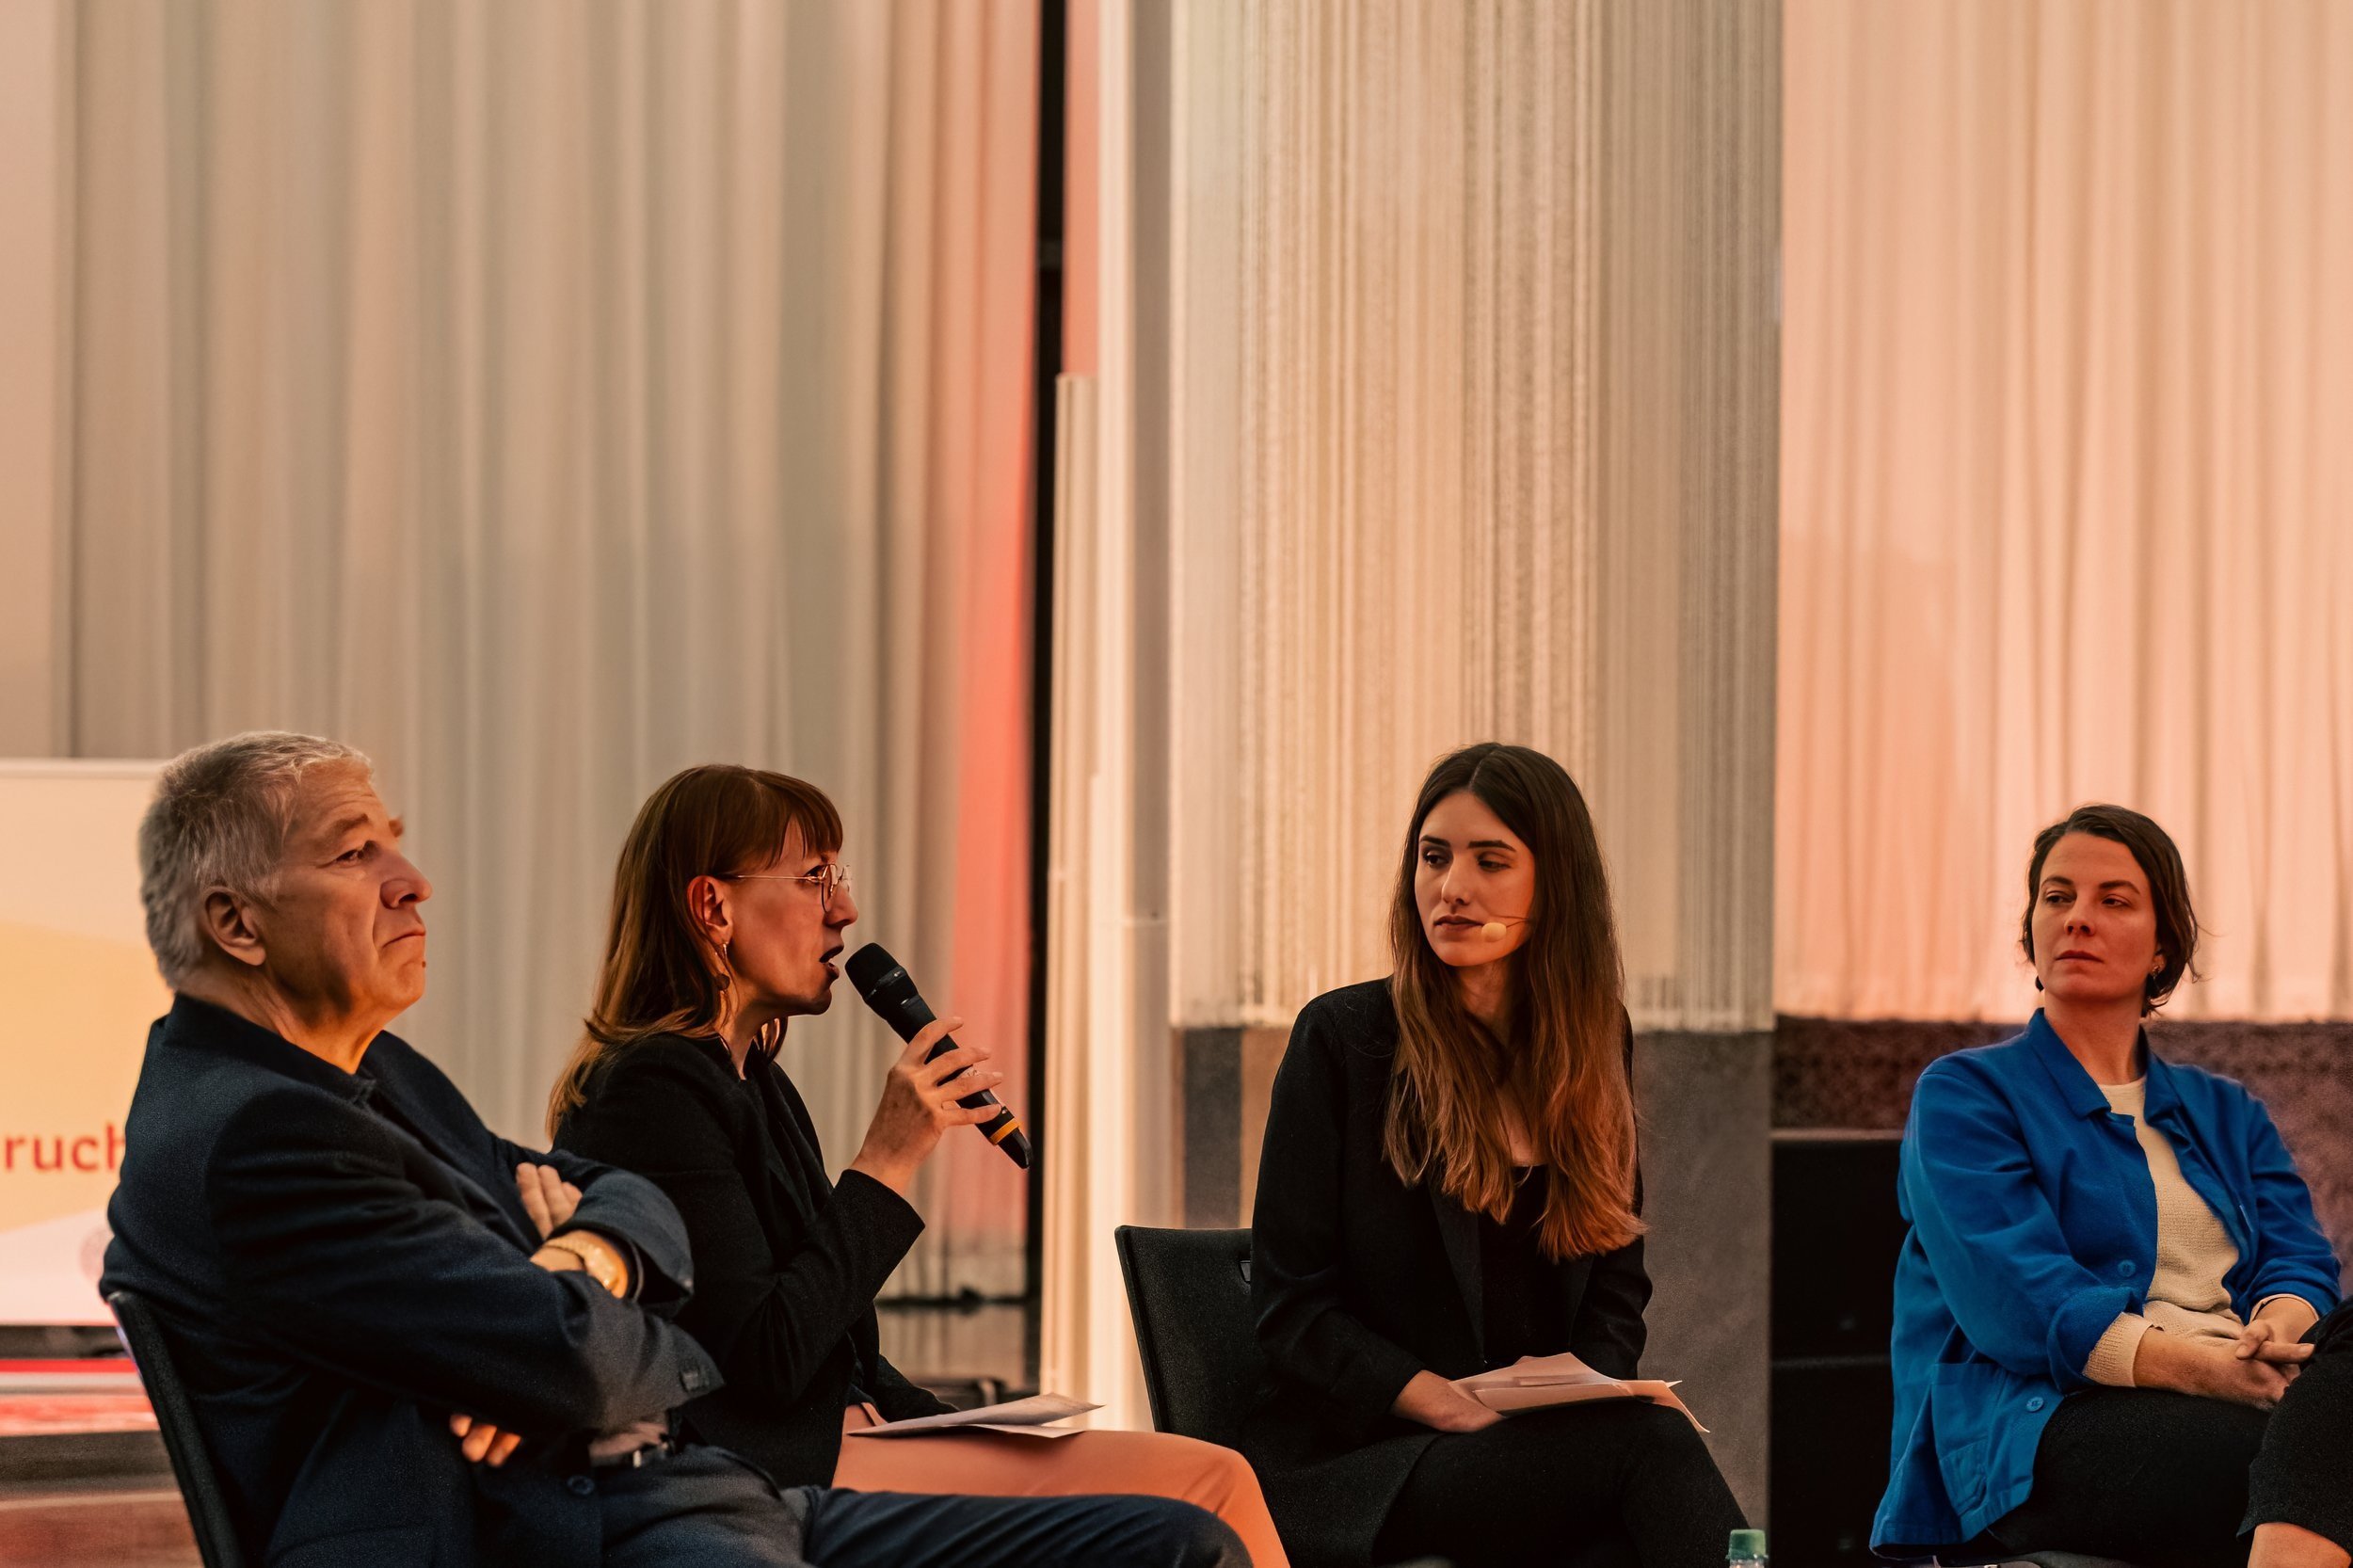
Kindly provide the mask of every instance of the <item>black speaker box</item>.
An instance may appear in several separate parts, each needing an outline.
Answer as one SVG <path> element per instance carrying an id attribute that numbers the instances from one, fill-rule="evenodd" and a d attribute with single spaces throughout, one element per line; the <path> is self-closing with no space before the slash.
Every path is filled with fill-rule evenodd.
<path id="1" fill-rule="evenodd" d="M 1886 1482 L 1893 1400 L 1888 1354 L 1894 1272 L 1905 1230 L 1896 1203 L 1898 1134 L 1893 1131 L 1781 1131 L 1773 1134 L 1770 1461 L 1769 1481 L 1774 1560 L 1811 1568 L 1869 1565 L 1868 1528 Z"/>

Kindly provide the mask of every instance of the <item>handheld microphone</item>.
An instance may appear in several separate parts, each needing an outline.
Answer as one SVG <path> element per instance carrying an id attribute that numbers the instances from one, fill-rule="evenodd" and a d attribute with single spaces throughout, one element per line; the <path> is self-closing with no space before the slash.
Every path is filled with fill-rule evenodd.
<path id="1" fill-rule="evenodd" d="M 880 944 L 869 943 L 849 957 L 843 970 L 868 1006 L 894 1030 L 902 1040 L 910 1041 L 936 1017 L 906 971 Z M 1026 1170 L 1032 1163 L 1031 1143 L 1012 1111 L 1002 1108 L 994 1092 L 984 1089 L 957 1101 L 968 1109 L 998 1105 L 1000 1113 L 978 1129 L 1000 1148 L 1016 1166 Z M 944 1037 L 926 1053 L 927 1063 L 952 1048 L 952 1037 Z"/>

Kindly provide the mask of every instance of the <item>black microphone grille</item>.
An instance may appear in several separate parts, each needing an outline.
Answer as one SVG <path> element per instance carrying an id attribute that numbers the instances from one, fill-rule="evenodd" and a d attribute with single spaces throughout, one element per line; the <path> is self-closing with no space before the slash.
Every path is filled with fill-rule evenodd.
<path id="1" fill-rule="evenodd" d="M 896 974 L 904 976 L 904 968 L 879 943 L 869 943 L 852 954 L 845 963 L 844 973 L 862 997 L 871 1004 L 878 991 Z"/>

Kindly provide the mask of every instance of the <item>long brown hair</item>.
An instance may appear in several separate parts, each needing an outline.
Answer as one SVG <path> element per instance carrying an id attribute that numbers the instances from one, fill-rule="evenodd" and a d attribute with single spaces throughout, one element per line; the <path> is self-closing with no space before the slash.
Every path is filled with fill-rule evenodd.
<path id="1" fill-rule="evenodd" d="M 838 809 L 818 787 L 785 775 L 731 764 L 710 764 L 685 769 L 658 787 L 642 806 L 623 845 L 617 867 L 606 950 L 584 1038 L 555 1083 L 547 1114 L 551 1138 L 564 1116 L 582 1104 L 590 1075 L 608 1056 L 658 1033 L 708 1034 L 716 1032 L 724 1006 L 717 957 L 688 904 L 688 887 L 696 877 L 756 872 L 774 862 L 796 834 L 808 853 L 838 852 L 843 832 Z"/>
<path id="2" fill-rule="evenodd" d="M 1510 1214 L 1516 1185 L 1503 1112 L 1515 1108 L 1551 1179 L 1538 1235 L 1545 1254 L 1556 1259 L 1615 1250 L 1643 1233 L 1635 1210 L 1636 1135 L 1632 1097 L 1621 1047 L 1623 974 L 1605 869 L 1586 803 L 1568 773 L 1555 760 L 1527 747 L 1484 742 L 1440 759 L 1421 787 L 1405 840 L 1390 924 L 1395 964 L 1391 984 L 1400 1034 L 1384 1136 L 1384 1156 L 1408 1184 L 1433 1174 L 1438 1189 L 1471 1210 L 1502 1220 Z M 1415 887 L 1423 824 L 1441 800 L 1465 790 L 1491 809 L 1532 853 L 1536 888 L 1525 944 L 1509 959 L 1511 1040 L 1498 1040 L 1465 1009 L 1455 977 L 1426 939 Z"/>

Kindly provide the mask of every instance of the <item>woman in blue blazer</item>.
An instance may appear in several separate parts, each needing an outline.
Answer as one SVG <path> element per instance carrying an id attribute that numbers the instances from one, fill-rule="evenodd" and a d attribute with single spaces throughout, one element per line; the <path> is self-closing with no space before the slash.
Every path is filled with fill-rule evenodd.
<path id="1" fill-rule="evenodd" d="M 2168 1568 L 2253 1562 L 2257 1568 L 2345 1568 L 2353 1536 L 2353 1323 L 2337 1312 L 2339 1264 L 2315 1224 L 2310 1195 L 2264 1106 L 2236 1082 L 2159 1058 L 2140 1025 L 2191 968 L 2199 931 L 2179 851 L 2153 821 L 2115 806 L 2087 806 L 2037 836 L 2022 936 L 2045 1003 L 2016 1040 L 1940 1059 L 1921 1076 L 1901 1148 L 1900 1199 L 1910 1230 L 1897 1270 L 1893 1352 L 1897 1405 L 1889 1486 L 1873 1528 L 1874 1546 L 1892 1556 L 1940 1547 L 2088 1552 Z"/>

